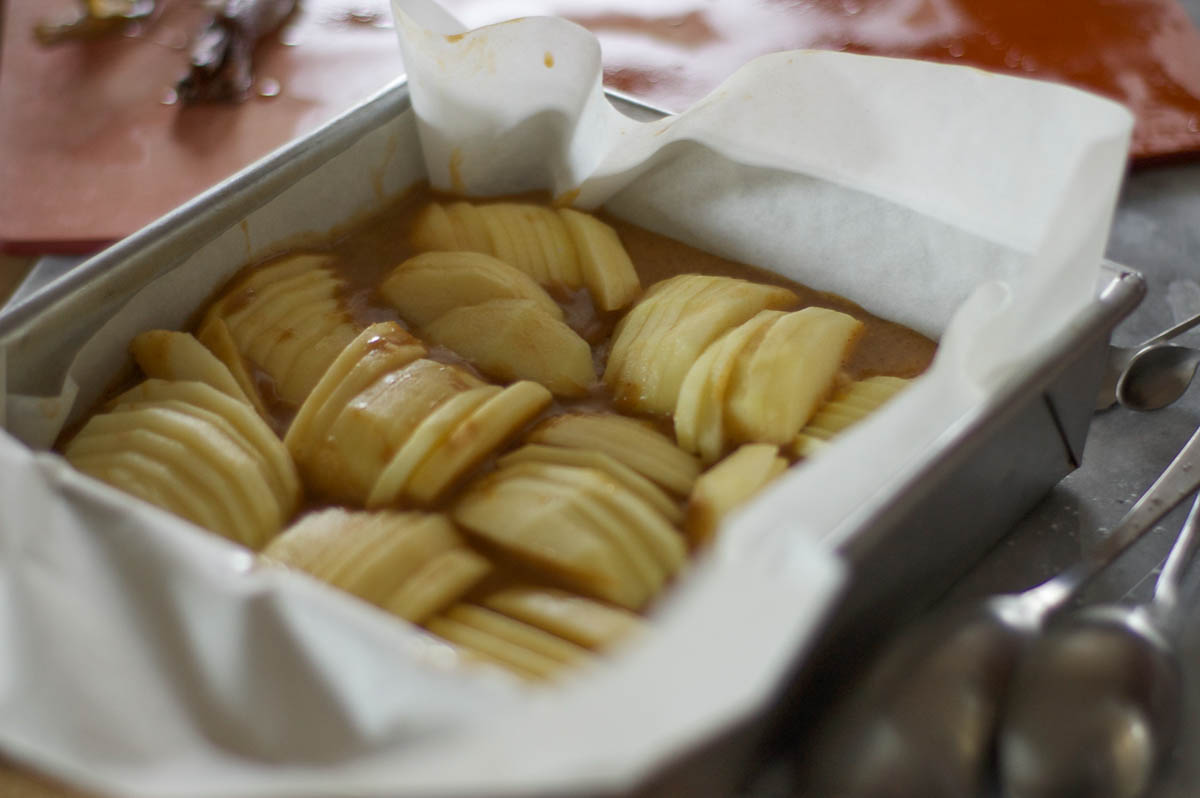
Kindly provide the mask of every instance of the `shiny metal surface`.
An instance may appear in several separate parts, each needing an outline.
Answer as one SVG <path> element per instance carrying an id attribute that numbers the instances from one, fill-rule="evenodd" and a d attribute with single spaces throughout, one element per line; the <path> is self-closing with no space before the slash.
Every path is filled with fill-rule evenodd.
<path id="1" fill-rule="evenodd" d="M 1122 346 L 1110 345 L 1105 370 L 1097 396 L 1096 405 L 1097 410 L 1109 409 L 1118 399 L 1118 386 L 1135 357 L 1145 349 L 1171 340 L 1200 325 L 1200 314 L 1195 314 L 1189 318 L 1154 336 L 1133 346 Z M 1163 405 L 1173 402 L 1182 391 Z M 1136 407 L 1132 409 L 1150 409 Z"/>
<path id="2" fill-rule="evenodd" d="M 1200 364 L 1200 349 L 1175 345 L 1160 345 L 1149 347 L 1138 352 L 1131 358 L 1117 384 L 1116 393 L 1118 401 L 1126 408 L 1137 411 L 1151 411 L 1161 409 L 1177 401 L 1188 389 Z"/>

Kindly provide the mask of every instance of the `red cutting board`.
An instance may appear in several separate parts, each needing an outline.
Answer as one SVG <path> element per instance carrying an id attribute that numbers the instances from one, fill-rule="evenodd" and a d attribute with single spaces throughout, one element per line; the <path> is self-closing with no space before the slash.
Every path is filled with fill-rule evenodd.
<path id="1" fill-rule="evenodd" d="M 184 107 L 170 103 L 172 86 L 187 71 L 189 43 L 207 19 L 201 0 L 159 0 L 156 16 L 126 34 L 89 42 L 69 42 L 45 49 L 30 34 L 37 21 L 69 17 L 76 7 L 74 0 L 7 0 L 0 53 L 0 251 L 23 253 L 91 251 L 130 233 L 275 148 L 352 106 L 403 73 L 387 0 L 302 0 L 302 10 L 258 51 L 256 95 L 241 105 Z"/>

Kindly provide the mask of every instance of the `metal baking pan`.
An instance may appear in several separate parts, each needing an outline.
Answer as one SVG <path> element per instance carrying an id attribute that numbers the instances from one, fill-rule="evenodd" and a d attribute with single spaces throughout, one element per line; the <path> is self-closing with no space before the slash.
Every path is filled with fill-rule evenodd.
<path id="1" fill-rule="evenodd" d="M 835 666 L 849 650 L 860 654 L 887 629 L 929 604 L 1006 533 L 1052 486 L 1079 464 L 1111 330 L 1138 304 L 1146 288 L 1139 274 L 1106 262 L 1096 299 L 1058 335 L 1033 367 L 1016 374 L 982 406 L 944 433 L 920 469 L 908 474 L 901 488 L 860 509 L 830 540 L 851 571 L 850 587 L 811 666 Z M 229 246 L 230 234 L 248 217 L 369 136 L 396 136 L 397 119 L 410 108 L 407 87 L 399 80 L 360 106 L 262 160 L 52 282 L 0 318 L 0 351 L 8 351 L 7 372 L 0 370 L 10 394 L 56 396 L 71 355 L 139 289 L 171 271 L 204 247 Z M 728 757 L 688 756 L 689 783 L 703 793 L 720 792 L 731 776 L 700 778 L 708 766 L 728 769 Z M 621 95 L 609 94 L 617 108 L 635 118 L 652 119 L 662 112 Z M 252 249 L 247 231 L 246 253 Z"/>

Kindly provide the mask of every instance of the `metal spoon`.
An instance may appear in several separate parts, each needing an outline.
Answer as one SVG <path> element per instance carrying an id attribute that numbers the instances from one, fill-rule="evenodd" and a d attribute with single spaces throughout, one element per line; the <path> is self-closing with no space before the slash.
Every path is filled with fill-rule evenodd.
<path id="1" fill-rule="evenodd" d="M 1118 401 L 1125 407 L 1140 411 L 1150 411 L 1165 407 L 1180 398 L 1190 385 L 1200 364 L 1200 350 L 1177 345 L 1156 345 L 1141 350 L 1129 362 L 1117 383 L 1116 394 Z"/>
<path id="2" fill-rule="evenodd" d="M 804 795 L 966 797 L 980 792 L 993 744 L 998 713 L 1018 659 L 1048 617 L 1166 513 L 1200 487 L 1200 429 L 1108 536 L 1080 561 L 1044 583 L 1022 593 L 997 596 L 960 611 L 940 615 L 903 634 L 880 658 L 848 702 L 830 718 L 801 769 Z"/>
<path id="3" fill-rule="evenodd" d="M 1200 538 L 1200 499 L 1196 500 L 1156 582 L 1153 600 L 1140 606 L 1101 605 L 1058 620 L 1031 647 L 1015 674 L 1000 734 L 1000 776 L 1005 795 L 1020 798 L 1084 795 L 1094 798 L 1133 798 L 1144 794 L 1177 733 L 1183 688 L 1181 669 L 1172 643 L 1181 621 L 1177 611 L 1179 579 Z"/>
<path id="4" fill-rule="evenodd" d="M 1197 314 L 1134 346 L 1128 347 L 1109 346 L 1108 359 L 1100 387 L 1097 394 L 1095 409 L 1100 410 L 1110 407 L 1117 401 L 1118 383 L 1135 357 L 1141 352 L 1149 347 L 1168 341 L 1200 325 L 1200 314 Z"/>

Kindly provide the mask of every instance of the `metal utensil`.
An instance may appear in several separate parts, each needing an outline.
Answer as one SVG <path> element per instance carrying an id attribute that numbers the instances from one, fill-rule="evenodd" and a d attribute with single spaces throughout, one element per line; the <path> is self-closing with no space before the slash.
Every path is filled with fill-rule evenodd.
<path id="1" fill-rule="evenodd" d="M 805 794 L 851 796 L 967 796 L 979 793 L 994 738 L 998 714 L 1018 659 L 1048 618 L 1166 513 L 1200 487 L 1200 429 L 1100 545 L 1092 549 L 1080 561 L 1045 582 L 1021 593 L 996 596 L 970 607 L 933 618 L 902 634 L 877 662 L 849 702 L 830 721 L 802 770 Z"/>
<path id="2" fill-rule="evenodd" d="M 1200 350 L 1177 345 L 1154 345 L 1139 351 L 1129 362 L 1117 383 L 1116 394 L 1118 401 L 1125 407 L 1140 411 L 1157 410 L 1171 404 L 1181 397 L 1191 383 L 1200 364 Z"/>
<path id="3" fill-rule="evenodd" d="M 1128 347 L 1110 346 L 1105 371 L 1096 399 L 1095 410 L 1105 409 L 1116 403 L 1118 384 L 1135 357 L 1145 349 L 1170 340 L 1200 325 L 1200 312 L 1162 332 L 1136 345 Z"/>
<path id="4" fill-rule="evenodd" d="M 1184 568 L 1200 539 L 1200 498 L 1193 505 L 1158 578 L 1151 602 L 1138 606 L 1104 604 L 1054 620 L 1046 634 L 1034 642 L 1016 670 L 1000 732 L 999 763 L 1003 793 L 1014 798 L 1085 795 L 1095 798 L 1133 798 L 1144 794 L 1177 732 L 1182 694 L 1182 674 L 1173 642 L 1179 627 L 1178 588 Z"/>

